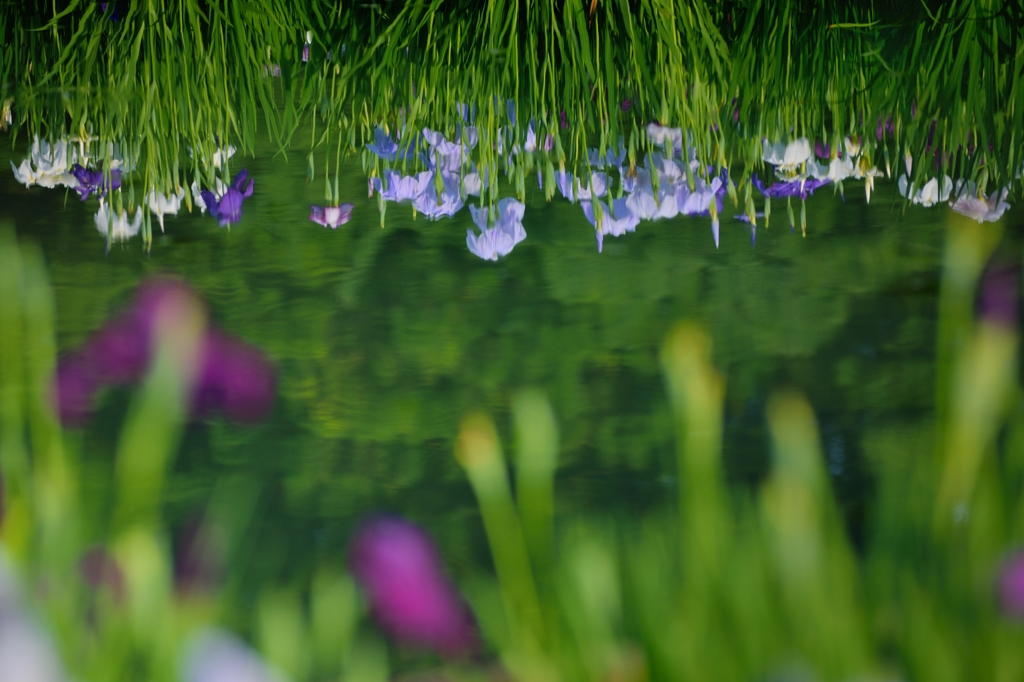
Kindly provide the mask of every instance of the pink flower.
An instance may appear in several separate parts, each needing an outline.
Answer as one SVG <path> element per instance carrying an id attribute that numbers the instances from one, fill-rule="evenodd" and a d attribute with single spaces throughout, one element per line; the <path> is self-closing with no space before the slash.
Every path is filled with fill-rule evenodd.
<path id="1" fill-rule="evenodd" d="M 334 206 L 322 207 L 314 205 L 310 207 L 310 220 L 325 227 L 329 227 L 335 229 L 340 225 L 348 222 L 351 218 L 352 211 L 354 207 L 353 204 L 346 203 L 339 206 Z"/>
<path id="2" fill-rule="evenodd" d="M 478 634 L 473 616 L 445 575 L 441 560 L 428 535 L 418 526 L 401 518 L 381 517 L 366 523 L 357 533 L 350 546 L 348 558 L 349 567 L 368 598 L 374 619 L 387 634 L 400 643 L 433 650 L 445 656 L 460 656 L 474 653 L 478 647 Z"/>

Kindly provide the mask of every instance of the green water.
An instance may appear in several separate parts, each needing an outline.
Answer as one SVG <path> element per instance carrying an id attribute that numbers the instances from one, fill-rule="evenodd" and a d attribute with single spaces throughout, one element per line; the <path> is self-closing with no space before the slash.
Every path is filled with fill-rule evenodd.
<path id="1" fill-rule="evenodd" d="M 860 528 L 873 484 L 860 452 L 867 440 L 928 424 L 934 393 L 934 346 L 940 257 L 946 209 L 901 208 L 893 183 L 883 181 L 867 206 L 860 185 L 847 186 L 845 202 L 824 189 L 807 203 L 808 236 L 790 233 L 780 201 L 770 229 L 759 228 L 752 248 L 748 226 L 725 217 L 720 248 L 716 250 L 707 217 L 641 223 L 635 234 L 605 240 L 604 254 L 597 254 L 594 233 L 579 207 L 529 189 L 524 224 L 529 238 L 498 263 L 480 261 L 465 248 L 468 210 L 442 221 L 413 220 L 408 207 L 389 205 L 385 229 L 355 162 L 342 175 L 342 200 L 355 203 L 354 220 L 333 232 L 307 221 L 309 203 L 321 203 L 321 183 L 306 184 L 304 161 L 269 155 L 236 161 L 256 177 L 255 196 L 245 204 L 243 220 L 228 231 L 197 212 L 170 218 L 147 255 L 139 239 L 109 249 L 93 224 L 96 200 L 81 203 L 72 191 L 24 188 L 0 172 L 0 218 L 12 221 L 20 238 L 41 244 L 55 289 L 59 348 L 71 350 L 125 303 L 140 279 L 157 272 L 179 273 L 204 293 L 217 324 L 265 350 L 277 367 L 279 384 L 274 416 L 264 425 L 244 429 L 221 421 L 190 426 L 169 482 L 165 504 L 174 525 L 193 518 L 222 487 L 243 491 L 235 521 L 247 539 L 233 562 L 258 582 L 302 574 L 320 561 L 342 558 L 352 524 L 371 511 L 394 511 L 421 522 L 436 535 L 455 566 L 485 562 L 486 548 L 472 493 L 452 455 L 459 419 L 473 407 L 494 413 L 507 449 L 511 448 L 510 397 L 521 386 L 546 388 L 560 422 L 562 445 L 557 495 L 560 524 L 585 515 L 629 516 L 669 502 L 674 494 L 673 433 L 659 362 L 659 346 L 671 324 L 684 317 L 705 322 L 714 340 L 714 361 L 726 377 L 725 459 L 728 476 L 740 485 L 760 479 L 769 464 L 764 402 L 770 390 L 786 383 L 804 389 L 819 415 L 830 474 L 852 527 Z M 70 438 L 79 445 L 84 498 L 104 499 L 128 395 L 108 393 L 93 424 Z M 5 150 L 0 167 L 22 157 Z"/>

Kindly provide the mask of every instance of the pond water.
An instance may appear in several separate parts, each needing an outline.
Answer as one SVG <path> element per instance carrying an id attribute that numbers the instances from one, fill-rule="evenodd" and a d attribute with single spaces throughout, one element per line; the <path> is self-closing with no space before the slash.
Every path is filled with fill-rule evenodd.
<path id="1" fill-rule="evenodd" d="M 245 564 L 256 582 L 305 572 L 319 561 L 341 559 L 353 524 L 374 509 L 396 512 L 422 523 L 436 536 L 453 565 L 488 561 L 484 538 L 478 515 L 472 493 L 452 453 L 459 420 L 471 408 L 494 413 L 507 450 L 512 450 L 509 399 L 521 387 L 539 386 L 547 390 L 560 423 L 561 447 L 557 492 L 559 520 L 612 513 L 621 518 L 664 503 L 674 495 L 673 432 L 659 362 L 659 347 L 671 324 L 685 317 L 706 323 L 714 340 L 714 361 L 727 378 L 724 457 L 729 477 L 743 485 L 766 473 L 769 453 L 763 401 L 771 390 L 786 383 L 805 390 L 818 413 L 828 467 L 851 526 L 859 529 L 872 479 L 860 453 L 871 434 L 929 421 L 934 397 L 934 350 L 939 271 L 946 209 L 903 208 L 893 182 L 881 182 L 869 206 L 858 186 L 847 187 L 845 201 L 825 190 L 807 201 L 807 238 L 789 230 L 784 211 L 751 242 L 749 225 L 725 217 L 720 249 L 712 241 L 710 218 L 682 218 L 641 224 L 636 233 L 605 241 L 601 255 L 580 207 L 528 188 L 524 225 L 529 237 L 499 262 L 480 261 L 466 249 L 467 210 L 448 220 L 414 219 L 407 207 L 391 207 L 382 230 L 376 200 L 367 198 L 365 178 L 351 160 L 341 174 L 341 200 L 355 204 L 352 220 L 334 232 L 308 221 L 309 204 L 320 203 L 319 183 L 307 184 L 305 162 L 273 155 L 269 149 L 244 161 L 256 182 L 242 220 L 227 230 L 196 211 L 169 218 L 147 255 L 138 239 L 106 247 L 92 220 L 96 204 L 60 190 L 25 189 L 8 174 L 0 174 L 0 218 L 12 221 L 20 239 L 41 244 L 56 294 L 58 345 L 63 352 L 80 343 L 126 302 L 141 279 L 154 273 L 179 273 L 203 293 L 219 325 L 265 350 L 278 370 L 278 392 L 271 420 L 251 428 L 215 421 L 190 426 L 169 482 L 166 508 L 177 526 L 196 515 L 224 481 L 243 510 L 233 515 L 246 525 Z M 85 494 L 103 495 L 128 394 L 107 394 L 97 417 L 79 434 Z M 0 168 L 21 156 L 4 151 Z"/>

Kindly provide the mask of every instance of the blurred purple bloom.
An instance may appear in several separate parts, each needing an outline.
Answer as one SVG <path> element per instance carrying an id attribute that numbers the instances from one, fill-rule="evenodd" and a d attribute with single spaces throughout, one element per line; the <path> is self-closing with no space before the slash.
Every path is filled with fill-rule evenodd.
<path id="1" fill-rule="evenodd" d="M 560 125 L 563 130 L 569 127 L 565 110 L 564 109 L 560 111 L 559 116 Z"/>
<path id="2" fill-rule="evenodd" d="M 272 367 L 263 354 L 253 346 L 210 328 L 202 341 L 200 372 L 192 393 L 192 415 L 200 419 L 219 411 L 233 421 L 244 423 L 256 423 L 267 418 L 273 406 L 275 387 L 275 377 Z"/>
<path id="3" fill-rule="evenodd" d="M 109 189 L 117 189 L 121 187 L 121 169 L 113 169 L 110 174 L 110 183 L 106 182 L 103 172 L 99 170 L 90 170 L 76 163 L 72 166 L 70 173 L 79 183 L 75 188 L 79 193 L 83 202 L 94 192 L 101 198 L 105 196 Z"/>
<path id="4" fill-rule="evenodd" d="M 339 206 L 333 206 L 323 207 L 314 205 L 310 207 L 310 220 L 325 227 L 329 227 L 335 229 L 340 225 L 348 222 L 351 218 L 352 211 L 354 207 L 353 204 L 346 203 Z"/>
<path id="5" fill-rule="evenodd" d="M 829 159 L 831 150 L 830 145 L 819 140 L 815 142 L 814 151 L 816 157 L 824 159 Z M 841 158 L 841 151 L 839 155 Z"/>
<path id="6" fill-rule="evenodd" d="M 1018 551 L 1004 562 L 999 573 L 996 586 L 998 602 L 1004 614 L 1016 620 L 1024 620 L 1024 551 Z"/>
<path id="7" fill-rule="evenodd" d="M 624 98 L 620 104 L 620 110 L 624 112 L 628 112 L 632 106 L 632 98 Z"/>
<path id="8" fill-rule="evenodd" d="M 1016 330 L 1019 325 L 1020 309 L 1020 266 L 1005 262 L 991 262 L 982 275 L 975 306 L 977 316 L 983 320 L 996 325 Z"/>
<path id="9" fill-rule="evenodd" d="M 441 559 L 428 535 L 418 526 L 401 518 L 383 517 L 369 521 L 356 534 L 349 547 L 348 561 L 351 572 L 366 594 L 369 602 L 372 616 L 387 634 L 400 643 L 434 650 L 445 656 L 460 656 L 474 653 L 478 647 L 478 634 L 473 616 L 445 574 Z"/>
<path id="10" fill-rule="evenodd" d="M 212 217 L 218 218 L 218 224 L 222 227 L 239 221 L 241 217 L 243 200 L 252 196 L 254 187 L 254 180 L 248 178 L 247 170 L 243 169 L 236 176 L 233 182 L 219 199 L 210 190 L 203 190 L 201 194 L 204 202 Z M 250 180 L 246 186 L 246 179 Z"/>
<path id="11" fill-rule="evenodd" d="M 97 393 L 105 387 L 132 384 L 141 380 L 151 365 L 158 315 L 167 305 L 184 304 L 204 308 L 201 298 L 186 282 L 174 278 L 158 277 L 143 283 L 125 312 L 113 318 L 81 347 L 59 362 L 54 379 L 54 399 L 62 424 L 76 426 L 84 424 L 91 415 Z M 208 328 L 202 342 L 197 379 L 193 388 L 192 415 L 202 417 L 219 410 L 230 419 L 242 422 L 253 422 L 264 418 L 272 408 L 274 389 L 274 372 L 262 354 L 253 347 Z"/>

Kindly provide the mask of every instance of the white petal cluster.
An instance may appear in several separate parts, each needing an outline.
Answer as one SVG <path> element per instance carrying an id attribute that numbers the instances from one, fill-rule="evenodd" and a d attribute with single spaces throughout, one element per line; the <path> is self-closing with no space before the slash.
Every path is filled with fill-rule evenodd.
<path id="1" fill-rule="evenodd" d="M 69 173 L 71 165 L 75 164 L 77 157 L 76 150 L 64 140 L 52 144 L 37 137 L 34 138 L 29 157 L 23 160 L 19 166 L 11 164 L 16 180 L 28 187 L 35 185 L 50 188 L 61 186 L 72 188 L 78 184 L 76 179 Z"/>
<path id="2" fill-rule="evenodd" d="M 113 211 L 108 202 L 101 202 L 100 207 L 94 218 L 97 229 L 104 237 L 108 237 L 112 240 L 124 241 L 136 235 L 140 230 L 143 216 L 141 206 L 137 207 L 134 215 L 130 220 L 126 211 L 122 208 L 120 212 Z"/>

